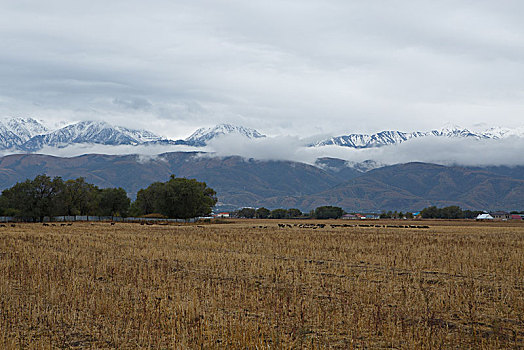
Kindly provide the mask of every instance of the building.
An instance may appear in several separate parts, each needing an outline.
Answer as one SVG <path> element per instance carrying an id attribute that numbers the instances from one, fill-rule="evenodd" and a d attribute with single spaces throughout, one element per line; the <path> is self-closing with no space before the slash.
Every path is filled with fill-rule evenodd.
<path id="1" fill-rule="evenodd" d="M 495 219 L 489 214 L 485 213 L 483 214 L 479 214 L 476 218 L 476 220 L 491 220 Z"/>
<path id="2" fill-rule="evenodd" d="M 353 220 L 360 219 L 360 218 L 353 214 L 344 214 L 342 217 L 342 219 L 347 220 Z"/>
<path id="3" fill-rule="evenodd" d="M 523 220 L 522 216 L 518 214 L 512 214 L 510 218 L 512 220 Z"/>
<path id="4" fill-rule="evenodd" d="M 510 216 L 512 216 L 508 213 L 503 211 L 498 211 L 494 212 L 491 212 L 490 215 L 494 218 L 492 219 L 499 220 L 506 220 L 510 219 Z"/>

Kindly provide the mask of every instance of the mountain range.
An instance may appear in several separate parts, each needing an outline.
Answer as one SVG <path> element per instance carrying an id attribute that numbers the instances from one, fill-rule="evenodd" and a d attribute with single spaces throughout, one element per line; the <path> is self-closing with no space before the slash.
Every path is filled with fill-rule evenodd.
<path id="1" fill-rule="evenodd" d="M 77 144 L 89 144 L 114 146 L 123 145 L 184 145 L 194 147 L 203 147 L 209 144 L 213 139 L 226 135 L 238 135 L 247 139 L 259 139 L 267 137 L 254 129 L 227 124 L 220 124 L 210 128 L 201 128 L 185 139 L 173 140 L 160 136 L 146 130 L 138 130 L 120 126 L 114 126 L 106 122 L 98 121 L 83 121 L 65 126 L 52 130 L 33 118 L 9 118 L 0 121 L 0 150 L 5 151 L 34 153 L 43 151 L 47 148 L 63 148 Z M 322 140 L 308 144 L 309 147 L 337 146 L 354 148 L 358 149 L 380 147 L 402 143 L 416 138 L 435 137 L 477 139 L 501 139 L 509 137 L 524 137 L 524 128 L 513 129 L 496 127 L 481 131 L 473 131 L 455 126 L 447 126 L 439 130 L 407 132 L 395 131 L 383 131 L 373 134 L 349 134 Z"/>
<path id="2" fill-rule="evenodd" d="M 63 148 L 77 144 L 91 144 L 115 146 L 122 145 L 183 145 L 195 147 L 201 147 L 206 146 L 208 142 L 217 137 L 227 134 L 237 134 L 252 139 L 266 137 L 256 130 L 228 124 L 220 124 L 211 128 L 200 128 L 187 138 L 183 140 L 172 140 L 164 138 L 149 131 L 132 129 L 120 126 L 114 126 L 104 121 L 83 121 L 51 130 L 40 122 L 32 118 L 9 118 L 0 121 L 0 150 L 9 151 L 36 152 L 43 151 L 46 147 L 57 148 Z"/>
<path id="3" fill-rule="evenodd" d="M 171 174 L 203 181 L 216 190 L 219 198 L 218 210 L 229 210 L 245 207 L 289 208 L 294 207 L 307 211 L 321 205 L 337 205 L 348 211 L 372 211 L 391 210 L 416 211 L 431 205 L 443 206 L 456 205 L 466 209 L 485 210 L 524 210 L 524 167 L 492 167 L 484 169 L 419 163 L 411 163 L 386 166 L 367 171 L 359 170 L 358 166 L 348 167 L 344 160 L 333 158 L 319 160 L 319 164 L 313 165 L 288 161 L 265 161 L 243 158 L 236 156 L 218 157 L 202 152 L 171 152 L 152 157 L 133 155 L 107 155 L 91 154 L 68 158 L 37 154 L 14 154 L 0 158 L 0 189 L 5 189 L 16 183 L 43 173 L 67 179 L 81 177 L 101 187 L 123 187 L 133 199 L 138 190 L 156 181 L 167 181 Z"/>
<path id="4" fill-rule="evenodd" d="M 383 131 L 373 134 L 352 134 L 334 137 L 311 144 L 310 146 L 320 147 L 323 146 L 338 146 L 356 148 L 365 148 L 378 147 L 402 143 L 415 138 L 435 137 L 456 138 L 465 138 L 481 140 L 484 139 L 501 139 L 509 137 L 524 137 L 524 128 L 519 128 L 513 129 L 498 127 L 493 127 L 483 131 L 473 131 L 454 125 L 449 125 L 440 129 L 424 132 L 418 131 L 412 132 L 390 131 Z"/>

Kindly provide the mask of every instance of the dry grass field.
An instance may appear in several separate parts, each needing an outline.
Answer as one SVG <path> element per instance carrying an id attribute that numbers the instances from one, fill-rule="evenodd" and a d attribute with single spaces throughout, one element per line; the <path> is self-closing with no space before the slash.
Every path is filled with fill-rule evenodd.
<path id="1" fill-rule="evenodd" d="M 278 349 L 283 348 L 400 348 L 404 349 L 425 348 L 524 348 L 524 225 L 507 223 L 423 222 L 431 227 L 425 229 L 374 227 L 279 228 L 276 221 L 245 221 L 222 224 L 176 226 L 97 223 L 76 223 L 71 226 L 43 226 L 39 224 L 21 224 L 0 228 L 0 349 L 93 348 L 131 349 L 136 348 L 171 349 L 204 348 Z"/>

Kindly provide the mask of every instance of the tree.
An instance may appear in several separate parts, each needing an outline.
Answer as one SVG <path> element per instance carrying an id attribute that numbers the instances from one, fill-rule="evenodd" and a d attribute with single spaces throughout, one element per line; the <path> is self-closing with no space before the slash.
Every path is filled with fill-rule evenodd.
<path id="1" fill-rule="evenodd" d="M 160 213 L 162 204 L 161 203 L 162 198 L 164 195 L 165 183 L 159 182 L 154 182 L 149 186 L 145 189 L 141 189 L 138 191 L 136 200 L 133 204 L 133 209 L 136 213 L 136 215 L 142 215 L 156 213 Z"/>
<path id="2" fill-rule="evenodd" d="M 263 207 L 256 209 L 256 217 L 260 219 L 264 219 L 268 218 L 270 214 L 270 210 L 264 207 Z"/>
<path id="3" fill-rule="evenodd" d="M 173 174 L 169 181 L 165 184 L 163 196 L 161 203 L 161 213 L 169 217 L 185 219 L 201 216 L 206 216 L 210 214 L 214 205 L 216 204 L 216 192 L 212 189 L 207 187 L 206 182 L 199 182 L 194 179 L 176 178 Z"/>
<path id="4" fill-rule="evenodd" d="M 101 216 L 126 216 L 130 205 L 130 201 L 125 190 L 121 188 L 107 188 L 99 190 L 98 197 L 99 206 L 98 207 L 98 214 Z"/>
<path id="5" fill-rule="evenodd" d="M 217 201 L 216 192 L 211 188 L 207 187 L 206 182 L 199 182 L 195 179 L 177 178 L 172 174 L 170 178 L 167 182 L 157 182 L 152 184 L 147 188 L 139 191 L 137 195 L 137 199 L 133 207 L 140 215 L 154 213 L 159 213 L 167 217 L 172 218 L 186 219 L 201 216 L 205 216 L 209 215 Z"/>
<path id="6" fill-rule="evenodd" d="M 473 213 L 479 213 L 481 212 L 462 211 L 461 207 L 455 206 L 450 206 L 442 208 L 437 208 L 435 205 L 430 207 L 424 208 L 421 212 L 422 218 L 428 218 L 451 219 L 458 219 L 470 217 L 475 217 Z"/>
<path id="7" fill-rule="evenodd" d="M 450 206 L 440 209 L 439 217 L 441 218 L 448 219 L 458 219 L 463 218 L 463 213 L 460 207 L 456 206 Z"/>
<path id="8" fill-rule="evenodd" d="M 38 175 L 32 180 L 27 180 L 21 183 L 17 183 L 12 187 L 3 191 L 2 194 L 7 200 L 7 206 L 12 209 L 14 216 L 25 217 L 35 220 L 43 221 L 44 217 L 53 215 L 59 207 L 59 201 L 57 201 L 64 187 L 64 183 L 60 177 L 56 177 L 52 179 L 46 175 Z"/>
<path id="9" fill-rule="evenodd" d="M 425 208 L 421 211 L 420 215 L 421 213 L 422 218 L 438 218 L 439 214 L 439 211 L 437 207 L 435 206 L 431 206 L 426 208 Z"/>
<path id="10" fill-rule="evenodd" d="M 293 208 L 287 210 L 289 218 L 297 218 L 302 216 L 302 212 L 299 209 Z"/>
<path id="11" fill-rule="evenodd" d="M 62 213 L 69 215 L 85 215 L 94 214 L 98 207 L 98 196 L 99 190 L 97 186 L 87 183 L 83 177 L 72 180 L 67 180 L 64 184 L 64 188 L 59 199 Z"/>
<path id="12" fill-rule="evenodd" d="M 288 215 L 288 214 L 287 210 L 283 209 L 276 209 L 271 211 L 270 216 L 273 219 L 282 219 L 287 217 Z"/>
<path id="13" fill-rule="evenodd" d="M 238 217 L 245 218 L 254 218 L 256 214 L 256 210 L 253 208 L 243 208 L 237 212 Z"/>
<path id="14" fill-rule="evenodd" d="M 327 206 L 316 207 L 314 214 L 314 217 L 318 219 L 330 219 L 330 218 L 334 219 L 342 217 L 343 216 L 344 212 L 341 207 Z"/>

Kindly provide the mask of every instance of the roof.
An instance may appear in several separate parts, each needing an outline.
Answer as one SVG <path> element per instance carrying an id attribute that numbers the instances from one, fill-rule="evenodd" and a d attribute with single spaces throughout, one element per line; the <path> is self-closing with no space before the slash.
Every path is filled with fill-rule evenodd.
<path id="1" fill-rule="evenodd" d="M 493 217 L 489 214 L 480 214 L 476 217 L 477 220 L 488 219 L 486 220 L 493 219 Z"/>
<path id="2" fill-rule="evenodd" d="M 523 219 L 521 215 L 516 214 L 512 214 L 511 217 L 511 219 L 521 220 Z"/>

